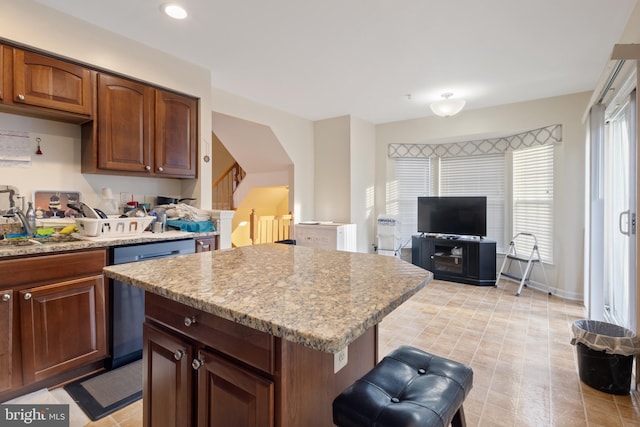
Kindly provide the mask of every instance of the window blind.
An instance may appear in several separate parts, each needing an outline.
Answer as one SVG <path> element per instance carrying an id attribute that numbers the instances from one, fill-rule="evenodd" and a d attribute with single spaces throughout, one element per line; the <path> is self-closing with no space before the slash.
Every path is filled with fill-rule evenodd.
<path id="1" fill-rule="evenodd" d="M 397 212 L 388 212 L 396 215 L 400 223 L 400 236 L 402 244 L 411 240 L 411 236 L 417 233 L 417 198 L 420 196 L 428 196 L 430 192 L 430 158 L 396 158 Z"/>
<path id="2" fill-rule="evenodd" d="M 536 237 L 541 258 L 546 262 L 553 263 L 553 185 L 554 181 L 553 170 L 553 152 L 555 147 L 551 144 L 513 151 L 513 235 L 522 232 L 533 233 Z"/>
<path id="3" fill-rule="evenodd" d="M 439 196 L 487 196 L 487 238 L 497 241 L 497 251 L 503 250 L 504 244 L 504 236 L 505 176 L 504 168 L 505 158 L 504 154 L 485 155 L 442 158 L 440 164 L 440 183 Z"/>

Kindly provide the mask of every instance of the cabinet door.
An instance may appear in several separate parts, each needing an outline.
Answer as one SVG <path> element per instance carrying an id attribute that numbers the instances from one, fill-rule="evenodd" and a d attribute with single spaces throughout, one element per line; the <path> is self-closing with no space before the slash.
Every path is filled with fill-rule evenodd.
<path id="1" fill-rule="evenodd" d="M 155 168 L 154 172 L 159 175 L 193 178 L 197 176 L 196 158 L 197 154 L 197 100 L 189 97 L 161 90 L 156 90 L 156 103 Z"/>
<path id="2" fill-rule="evenodd" d="M 200 238 L 196 238 L 195 240 L 196 248 L 196 253 L 205 252 L 207 252 L 215 250 L 215 238 L 213 237 L 204 237 Z"/>
<path id="3" fill-rule="evenodd" d="M 14 342 L 15 338 L 14 333 L 14 293 L 11 289 L 0 291 L 0 392 L 10 389 L 15 386 L 20 384 L 20 373 L 14 369 L 14 363 L 18 361 L 14 359 Z"/>
<path id="4" fill-rule="evenodd" d="M 5 77 L 6 79 L 5 64 L 4 55 L 6 50 L 7 50 L 5 46 L 1 45 L 0 46 L 0 102 L 1 104 L 4 98 Z"/>
<path id="5" fill-rule="evenodd" d="M 268 427 L 274 425 L 274 387 L 272 382 L 229 361 L 204 350 L 199 350 L 198 355 L 198 361 L 202 363 L 198 370 L 198 411 L 198 427 Z"/>
<path id="6" fill-rule="evenodd" d="M 86 115 L 91 115 L 91 71 L 75 64 L 18 49 L 14 49 L 13 65 L 14 69 L 14 102 Z"/>
<path id="7" fill-rule="evenodd" d="M 145 368 L 143 376 L 143 425 L 147 427 L 180 426 L 188 427 L 193 425 L 192 390 L 194 373 L 191 364 L 193 357 L 193 352 L 191 344 L 177 335 L 166 332 L 145 322 L 143 329 L 143 356 Z"/>
<path id="8" fill-rule="evenodd" d="M 19 291 L 19 299 L 21 318 L 21 335 L 23 367 L 23 376 L 26 383 L 41 380 L 68 370 L 105 357 L 106 353 L 106 337 L 104 289 L 104 279 L 101 274 L 89 277 L 81 278 Z"/>
<path id="9" fill-rule="evenodd" d="M 143 84 L 105 74 L 99 74 L 98 79 L 97 110 L 98 142 L 98 165 L 99 169 L 151 173 L 153 168 L 151 152 L 152 148 L 151 142 L 153 137 L 152 121 L 153 111 L 153 88 Z"/>

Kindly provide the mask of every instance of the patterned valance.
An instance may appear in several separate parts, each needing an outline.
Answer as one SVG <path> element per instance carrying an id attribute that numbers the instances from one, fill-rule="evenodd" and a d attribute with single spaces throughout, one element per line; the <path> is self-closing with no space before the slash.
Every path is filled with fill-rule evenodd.
<path id="1" fill-rule="evenodd" d="M 454 157 L 502 153 L 508 150 L 512 150 L 539 145 L 558 143 L 562 141 L 562 125 L 557 124 L 509 136 L 497 138 L 441 144 L 402 144 L 396 143 L 388 145 L 388 157 L 393 158 L 405 158 Z"/>

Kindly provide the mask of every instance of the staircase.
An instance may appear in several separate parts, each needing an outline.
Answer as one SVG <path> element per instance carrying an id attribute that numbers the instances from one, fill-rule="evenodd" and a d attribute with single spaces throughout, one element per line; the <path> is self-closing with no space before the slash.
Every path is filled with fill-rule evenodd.
<path id="1" fill-rule="evenodd" d="M 236 161 L 212 183 L 212 208 L 222 210 L 235 210 L 237 206 L 234 206 L 234 193 L 240 183 L 246 175 L 246 173 Z"/>

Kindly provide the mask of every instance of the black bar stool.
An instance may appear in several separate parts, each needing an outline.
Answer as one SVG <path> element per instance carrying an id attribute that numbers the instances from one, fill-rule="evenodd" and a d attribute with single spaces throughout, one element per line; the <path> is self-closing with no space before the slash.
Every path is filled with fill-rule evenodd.
<path id="1" fill-rule="evenodd" d="M 473 373 L 471 368 L 455 361 L 433 355 L 409 346 L 402 346 L 387 355 L 379 364 L 339 395 L 333 402 L 333 421 L 339 427 L 424 427 L 466 426 L 462 404 L 472 387 Z"/>

